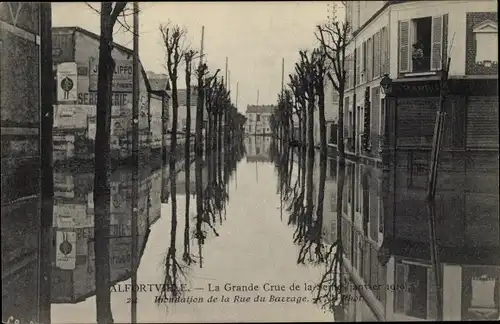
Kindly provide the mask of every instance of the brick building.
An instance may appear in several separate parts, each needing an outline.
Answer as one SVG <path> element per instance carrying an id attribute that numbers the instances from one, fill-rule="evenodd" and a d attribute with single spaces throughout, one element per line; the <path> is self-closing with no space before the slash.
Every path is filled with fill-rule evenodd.
<path id="1" fill-rule="evenodd" d="M 443 63 L 450 57 L 449 82 L 449 94 L 445 104 L 446 119 L 443 142 L 444 150 L 498 150 L 498 99 L 497 11 L 496 1 L 475 1 L 473 7 L 466 1 L 347 1 L 346 19 L 352 25 L 353 37 L 347 52 L 348 82 L 345 100 L 345 130 L 346 150 L 352 154 L 374 160 L 380 160 L 385 134 L 397 134 L 389 140 L 401 151 L 418 148 L 430 151 L 437 109 L 439 105 L 439 76 Z M 392 79 L 392 92 L 385 96 L 379 85 L 385 73 Z"/>

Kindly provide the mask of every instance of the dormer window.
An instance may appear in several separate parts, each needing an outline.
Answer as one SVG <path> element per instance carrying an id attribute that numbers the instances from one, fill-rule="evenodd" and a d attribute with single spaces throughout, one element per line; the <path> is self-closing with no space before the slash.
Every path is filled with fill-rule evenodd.
<path id="1" fill-rule="evenodd" d="M 473 28 L 474 38 L 475 36 L 476 53 L 475 60 L 476 64 L 483 65 L 487 67 L 498 63 L 498 28 L 497 22 L 490 20 L 486 20 L 477 25 Z"/>

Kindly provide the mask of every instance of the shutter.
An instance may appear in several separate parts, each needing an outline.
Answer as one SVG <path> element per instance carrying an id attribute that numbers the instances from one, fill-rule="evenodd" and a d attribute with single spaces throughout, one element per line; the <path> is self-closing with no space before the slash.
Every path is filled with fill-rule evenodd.
<path id="1" fill-rule="evenodd" d="M 357 85 L 359 84 L 361 79 L 360 76 L 361 57 L 360 53 L 360 49 L 359 46 L 356 50 L 355 55 L 355 61 L 356 76 L 355 85 Z"/>
<path id="2" fill-rule="evenodd" d="M 367 48 L 366 52 L 367 56 L 367 81 L 371 81 L 373 78 L 373 38 L 370 38 L 367 43 Z"/>
<path id="3" fill-rule="evenodd" d="M 378 86 L 371 89 L 371 128 L 370 133 L 371 131 L 371 136 L 372 148 L 374 149 L 378 147 L 379 130 L 380 126 L 379 125 L 380 103 L 380 90 Z M 374 235 L 373 239 L 377 239 Z"/>
<path id="4" fill-rule="evenodd" d="M 498 97 L 484 97 L 472 96 L 468 98 L 467 113 L 467 147 L 470 148 L 485 147 L 498 148 L 499 125 L 498 106 Z"/>
<path id="5" fill-rule="evenodd" d="M 384 74 L 389 73 L 389 66 L 388 62 L 389 60 L 387 40 L 387 29 L 388 28 L 384 27 L 382 28 L 381 39 L 381 74 Z"/>
<path id="6" fill-rule="evenodd" d="M 401 289 L 395 289 L 394 294 L 394 300 L 395 304 L 394 307 L 394 311 L 397 313 L 403 313 L 405 309 L 405 296 L 404 291 Z M 405 265 L 400 263 L 396 264 L 395 282 L 394 284 L 398 286 L 402 285 L 407 283 L 407 276 L 408 278 L 407 272 L 408 272 Z"/>
<path id="7" fill-rule="evenodd" d="M 443 16 L 432 17 L 432 23 L 431 46 L 431 70 L 436 71 L 442 69 L 442 59 L 443 27 Z"/>
<path id="8" fill-rule="evenodd" d="M 399 38 L 398 36 L 399 42 L 399 72 L 409 72 L 409 21 L 408 20 L 404 21 L 399 21 Z"/>
<path id="9" fill-rule="evenodd" d="M 366 81 L 367 77 L 367 43 L 366 41 L 362 43 L 362 51 L 361 56 L 360 54 L 362 60 L 361 75 L 361 82 L 362 82 Z"/>
<path id="10" fill-rule="evenodd" d="M 349 107 L 350 101 L 350 97 L 345 97 L 345 104 L 343 109 L 344 113 L 344 139 L 347 139 L 348 135 L 348 125 L 346 116 L 348 116 Z"/>
<path id="11" fill-rule="evenodd" d="M 380 37 L 381 33 L 380 31 L 375 34 L 374 38 L 373 57 L 374 57 L 373 62 L 373 77 L 374 79 L 379 77 L 380 75 L 381 68 L 380 67 L 381 63 L 380 42 Z"/>

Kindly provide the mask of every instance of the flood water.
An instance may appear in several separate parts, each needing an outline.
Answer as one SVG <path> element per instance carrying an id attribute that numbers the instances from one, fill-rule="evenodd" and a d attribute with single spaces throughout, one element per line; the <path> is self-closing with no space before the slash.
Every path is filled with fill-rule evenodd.
<path id="1" fill-rule="evenodd" d="M 241 144 L 234 144 L 224 153 L 195 158 L 186 170 L 180 161 L 175 177 L 170 177 L 168 165 L 156 170 L 141 168 L 138 181 L 134 183 L 131 170 L 119 169 L 112 174 L 109 229 L 104 236 L 94 230 L 93 176 L 90 172 L 56 170 L 54 176 L 55 195 L 53 228 L 49 233 L 40 229 L 30 217 L 39 206 L 37 201 L 24 201 L 2 221 L 3 265 L 3 322 L 11 316 L 25 323 L 50 318 L 51 323 L 91 323 L 96 321 L 122 323 L 275 321 L 306 321 L 447 320 L 498 319 L 500 307 L 500 245 L 498 189 L 498 152 L 483 156 L 457 156 L 451 161 L 441 161 L 436 204 L 428 204 L 425 199 L 426 173 L 417 153 L 401 153 L 392 166 L 380 168 L 352 161 L 343 165 L 330 158 L 322 160 L 317 152 L 313 159 L 297 148 L 281 148 L 268 137 L 249 137 Z M 96 271 L 109 274 L 103 279 L 96 284 Z M 48 234 L 52 239 L 52 245 L 43 241 Z"/>

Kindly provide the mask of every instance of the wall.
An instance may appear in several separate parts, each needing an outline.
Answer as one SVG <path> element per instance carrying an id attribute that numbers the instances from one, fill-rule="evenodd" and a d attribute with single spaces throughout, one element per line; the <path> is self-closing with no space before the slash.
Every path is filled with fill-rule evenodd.
<path id="1" fill-rule="evenodd" d="M 73 157 L 87 157 L 93 155 L 93 141 L 95 137 L 97 91 L 91 89 L 91 75 L 96 75 L 91 70 L 95 68 L 98 61 L 99 41 L 80 29 L 62 27 L 53 29 L 54 40 L 53 49 L 54 63 L 71 62 L 77 62 L 77 100 L 73 102 L 58 103 L 56 111 L 69 111 L 67 120 L 62 116 L 55 114 L 54 140 L 62 144 L 55 146 L 54 159 L 65 159 Z M 125 158 L 131 155 L 132 127 L 132 103 L 133 99 L 131 86 L 132 82 L 131 66 L 132 62 L 132 55 L 116 47 L 111 54 L 119 66 L 123 63 L 130 68 L 128 73 L 123 73 L 114 76 L 114 85 L 118 78 L 126 77 L 128 87 L 114 91 L 112 97 L 111 148 L 113 158 Z M 139 144 L 143 151 L 148 151 L 150 139 L 149 128 L 149 107 L 147 89 L 143 73 L 141 73 L 139 80 L 140 97 L 139 102 Z"/>
<path id="2" fill-rule="evenodd" d="M 10 315 L 23 323 L 38 321 L 36 304 L 40 305 L 39 294 L 39 273 L 40 197 L 40 149 L 39 145 L 41 104 L 39 71 L 40 67 L 40 41 L 39 18 L 40 3 L 1 2 L 0 7 L 0 102 L 1 110 L 0 117 L 1 139 L 1 232 L 2 254 L 2 322 L 6 322 Z"/>
<path id="3" fill-rule="evenodd" d="M 254 134 L 261 135 L 270 135 L 271 131 L 269 121 L 270 116 L 273 114 L 269 113 L 246 113 L 247 120 L 245 125 L 245 129 L 246 133 L 250 135 Z M 257 122 L 257 115 L 261 116 L 260 117 L 260 121 Z"/>
<path id="4" fill-rule="evenodd" d="M 158 95 L 150 94 L 150 100 L 149 104 L 151 117 L 151 123 L 150 127 L 151 135 L 151 148 L 156 149 L 160 148 L 162 144 L 162 120 L 163 98 Z"/>

